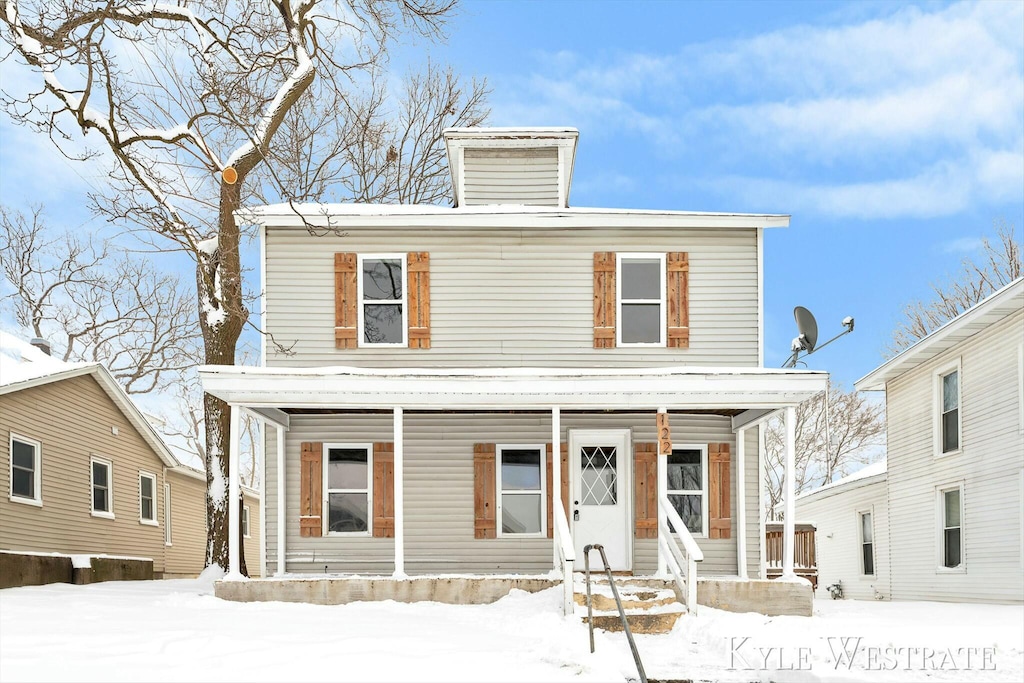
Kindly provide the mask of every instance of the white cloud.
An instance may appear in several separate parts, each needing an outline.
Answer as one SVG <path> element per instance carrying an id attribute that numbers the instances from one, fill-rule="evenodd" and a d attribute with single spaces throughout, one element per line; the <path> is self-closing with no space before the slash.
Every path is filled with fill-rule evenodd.
<path id="1" fill-rule="evenodd" d="M 494 112 L 503 123 L 570 124 L 593 136 L 632 135 L 648 141 L 655 154 L 690 165 L 677 174 L 705 173 L 688 181 L 753 197 L 791 199 L 791 205 L 830 215 L 872 217 L 951 215 L 980 202 L 1024 201 L 1024 41 L 1019 30 L 1024 21 L 1024 3 L 961 3 L 930 12 L 913 6 L 882 17 L 838 26 L 796 26 L 736 41 L 689 45 L 672 54 L 629 54 L 593 59 L 562 53 L 544 61 L 539 71 L 496 94 Z M 702 147 L 705 159 L 686 158 L 688 149 Z"/>
<path id="2" fill-rule="evenodd" d="M 971 253 L 979 251 L 983 246 L 983 240 L 978 237 L 965 237 L 948 241 L 938 246 L 943 253 L 949 253 L 953 254 L 960 253 Z"/>

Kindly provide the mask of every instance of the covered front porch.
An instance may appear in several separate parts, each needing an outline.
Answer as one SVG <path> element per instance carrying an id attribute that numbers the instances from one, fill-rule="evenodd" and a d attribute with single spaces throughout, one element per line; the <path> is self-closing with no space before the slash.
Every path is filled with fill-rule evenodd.
<path id="1" fill-rule="evenodd" d="M 232 404 L 232 472 L 236 472 L 241 413 L 257 417 L 268 429 L 263 463 L 265 542 L 260 559 L 265 575 L 293 581 L 358 576 L 403 581 L 409 576 L 552 581 L 564 585 L 567 611 L 572 607 L 572 582 L 562 580 L 581 568 L 583 545 L 601 542 L 615 571 L 673 580 L 682 601 L 694 610 L 697 603 L 697 577 L 763 578 L 760 423 L 777 410 L 788 414 L 791 435 L 794 405 L 825 388 L 825 374 L 790 370 L 677 368 L 633 370 L 402 370 L 347 368 L 287 369 L 208 367 L 201 369 L 205 389 Z M 365 476 L 365 485 L 332 480 L 336 470 Z M 236 547 L 232 546 L 229 581 L 239 579 Z M 231 524 L 237 524 L 238 510 L 230 510 Z"/>

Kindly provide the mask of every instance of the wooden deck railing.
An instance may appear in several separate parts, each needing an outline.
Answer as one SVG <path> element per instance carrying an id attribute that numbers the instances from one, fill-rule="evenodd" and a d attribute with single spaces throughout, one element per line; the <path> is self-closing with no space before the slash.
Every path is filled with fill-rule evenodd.
<path id="1" fill-rule="evenodd" d="M 816 589 L 817 583 L 817 570 L 815 536 L 815 527 L 808 523 L 794 523 L 794 572 L 798 575 L 809 579 Z M 775 578 L 782 575 L 784 551 L 783 522 L 767 522 L 765 531 L 767 578 Z"/>

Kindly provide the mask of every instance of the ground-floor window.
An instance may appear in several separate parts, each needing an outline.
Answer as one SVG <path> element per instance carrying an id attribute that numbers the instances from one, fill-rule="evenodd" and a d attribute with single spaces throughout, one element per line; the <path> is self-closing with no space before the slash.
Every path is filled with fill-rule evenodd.
<path id="1" fill-rule="evenodd" d="M 155 475 L 143 472 L 140 472 L 139 480 L 140 523 L 157 525 L 156 514 L 156 479 Z"/>
<path id="2" fill-rule="evenodd" d="M 963 536 L 962 532 L 963 492 L 962 485 L 939 490 L 940 517 L 940 559 L 942 568 L 951 569 L 961 568 L 963 561 Z"/>
<path id="3" fill-rule="evenodd" d="M 496 469 L 500 522 L 500 535 L 546 535 L 546 500 L 544 494 L 546 483 L 544 460 L 545 449 L 541 446 L 499 445 L 497 449 L 498 465 Z"/>
<path id="4" fill-rule="evenodd" d="M 241 525 L 243 537 L 248 538 L 250 537 L 250 510 L 249 506 L 242 506 Z"/>
<path id="5" fill-rule="evenodd" d="M 707 483 L 707 449 L 702 447 L 680 447 L 674 448 L 667 458 L 667 492 L 669 501 L 679 514 L 690 533 L 707 535 L 706 497 Z"/>
<path id="6" fill-rule="evenodd" d="M 866 576 L 874 576 L 873 529 L 873 514 L 869 511 L 859 513 L 861 553 L 862 561 L 862 574 Z"/>
<path id="7" fill-rule="evenodd" d="M 112 495 L 113 491 L 112 476 L 112 462 L 94 457 L 90 461 L 91 475 L 91 515 L 96 516 L 113 518 Z"/>
<path id="8" fill-rule="evenodd" d="M 371 529 L 369 513 L 371 502 L 370 472 L 372 472 L 372 446 L 368 444 L 351 445 L 343 444 L 325 444 L 325 489 L 328 505 L 327 532 L 335 534 L 369 533 Z"/>

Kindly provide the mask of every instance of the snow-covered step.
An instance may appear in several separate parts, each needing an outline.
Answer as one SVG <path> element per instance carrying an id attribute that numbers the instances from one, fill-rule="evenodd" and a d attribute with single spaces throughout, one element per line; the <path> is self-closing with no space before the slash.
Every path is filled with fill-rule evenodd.
<path id="1" fill-rule="evenodd" d="M 631 577 L 616 577 L 615 583 L 631 632 L 642 634 L 656 634 L 669 632 L 686 609 L 679 601 L 670 583 L 662 580 Z M 605 577 L 604 581 L 591 581 L 591 603 L 595 628 L 611 631 L 620 631 L 624 630 L 611 588 Z M 583 622 L 587 622 L 587 599 L 585 582 L 576 580 L 574 587 L 575 612 L 580 615 Z"/>

